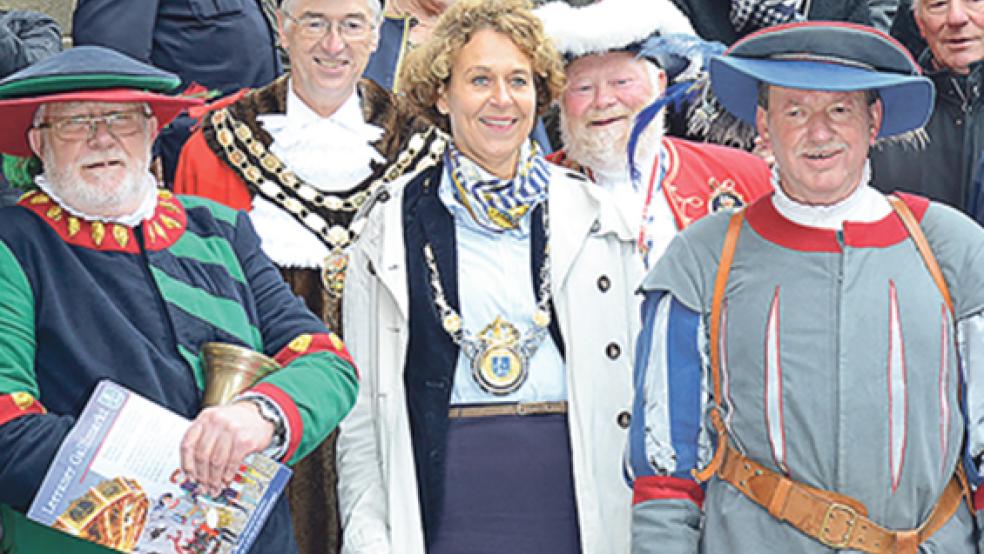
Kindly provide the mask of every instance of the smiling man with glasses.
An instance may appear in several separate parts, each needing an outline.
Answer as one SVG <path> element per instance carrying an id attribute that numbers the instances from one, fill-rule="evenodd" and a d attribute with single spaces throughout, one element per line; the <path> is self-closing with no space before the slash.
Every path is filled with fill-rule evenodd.
<path id="1" fill-rule="evenodd" d="M 370 80 L 361 78 L 371 53 L 376 49 L 381 12 L 378 0 L 285 0 L 277 13 L 278 35 L 290 58 L 290 73 L 226 106 L 218 105 L 202 116 L 201 130 L 192 135 L 180 158 L 175 184 L 176 192 L 202 195 L 248 212 L 261 238 L 264 252 L 273 259 L 297 294 L 336 331 L 340 332 L 340 303 L 346 259 L 343 252 L 355 236 L 350 226 L 360 206 L 379 189 L 381 180 L 373 171 L 400 152 L 408 137 L 396 135 L 408 127 L 398 123 L 393 95 Z M 333 437 L 296 469 L 289 489 L 301 551 L 306 554 L 337 553 L 339 545 Z M 427 152 L 415 146 L 410 159 Z"/>

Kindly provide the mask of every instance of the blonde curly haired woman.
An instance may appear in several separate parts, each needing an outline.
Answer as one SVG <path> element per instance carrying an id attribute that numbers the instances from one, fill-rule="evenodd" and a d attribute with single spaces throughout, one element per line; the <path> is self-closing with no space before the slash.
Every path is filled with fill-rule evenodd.
<path id="1" fill-rule="evenodd" d="M 400 78 L 407 105 L 442 131 L 428 146 L 435 163 L 396 181 L 370 215 L 364 233 L 352 251 L 344 303 L 347 343 L 363 374 L 360 398 L 339 439 L 339 488 L 345 552 L 456 553 L 628 552 L 630 493 L 620 467 L 631 394 L 631 352 L 637 317 L 631 295 L 638 278 L 631 260 L 634 237 L 602 189 L 590 185 L 582 176 L 548 164 L 528 136 L 533 123 L 564 86 L 561 60 L 526 3 L 518 0 L 459 0 L 440 18 L 431 40 L 412 52 Z"/>

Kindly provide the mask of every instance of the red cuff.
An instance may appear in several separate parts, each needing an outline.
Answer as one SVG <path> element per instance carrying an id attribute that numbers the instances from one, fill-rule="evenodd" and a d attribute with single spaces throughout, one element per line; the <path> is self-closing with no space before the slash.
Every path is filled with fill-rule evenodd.
<path id="1" fill-rule="evenodd" d="M 633 505 L 650 500 L 671 499 L 682 499 L 692 501 L 701 509 L 705 494 L 703 489 L 694 481 L 680 478 L 660 476 L 649 476 L 635 479 L 633 488 L 634 492 L 633 499 Z"/>
<path id="2" fill-rule="evenodd" d="M 289 431 L 289 442 L 282 460 L 288 461 L 296 451 L 300 443 L 303 432 L 303 422 L 297 407 L 293 400 L 281 389 L 275 385 L 263 382 L 252 388 L 247 392 L 255 392 L 264 395 L 277 404 L 287 419 L 287 424 Z"/>
<path id="3" fill-rule="evenodd" d="M 984 483 L 974 491 L 973 496 L 973 503 L 975 511 L 981 511 L 984 507 Z"/>
<path id="4" fill-rule="evenodd" d="M 318 352 L 329 352 L 335 354 L 355 369 L 357 379 L 359 374 L 351 356 L 347 350 L 342 340 L 335 333 L 303 334 L 298 336 L 279 352 L 273 358 L 284 367 L 300 356 Z"/>
<path id="5" fill-rule="evenodd" d="M 15 392 L 4 395 L 0 395 L 0 425 L 22 416 L 32 414 L 43 414 L 47 413 L 43 405 L 34 398 L 31 394 L 24 392 Z"/>

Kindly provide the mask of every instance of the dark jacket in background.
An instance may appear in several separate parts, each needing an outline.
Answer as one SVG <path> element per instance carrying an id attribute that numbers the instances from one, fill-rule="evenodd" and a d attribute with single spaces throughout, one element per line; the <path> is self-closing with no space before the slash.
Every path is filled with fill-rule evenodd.
<path id="1" fill-rule="evenodd" d="M 99 0 L 79 0 L 73 16 L 73 39 L 75 45 L 99 45 L 115 49 L 136 59 L 179 75 L 184 87 L 194 81 L 226 94 L 245 87 L 260 87 L 270 82 L 282 71 L 275 47 L 275 35 L 265 16 L 258 0 Z"/>
<path id="2" fill-rule="evenodd" d="M 739 33 L 735 31 L 730 20 L 731 0 L 672 0 L 689 19 L 697 34 L 702 38 L 721 42 L 729 46 L 747 33 Z M 871 25 L 871 20 L 867 0 L 811 0 L 808 16 L 808 20 L 828 20 L 845 21 L 867 25 Z"/>
<path id="3" fill-rule="evenodd" d="M 890 29 L 890 35 L 895 38 L 900 42 L 916 57 L 927 48 L 927 44 L 925 40 L 922 36 L 916 24 L 912 10 L 912 0 L 899 0 L 899 4 Z"/>
<path id="4" fill-rule="evenodd" d="M 0 10 L 0 79 L 61 50 L 61 32 L 56 22 L 50 17 L 42 13 L 30 11 L 8 11 Z"/>
<path id="5" fill-rule="evenodd" d="M 179 75 L 183 87 L 196 82 L 225 95 L 243 88 L 257 88 L 268 84 L 283 71 L 275 43 L 275 31 L 264 14 L 260 0 L 79 0 L 73 16 L 73 37 L 75 45 L 99 45 L 115 49 L 136 59 Z M 191 118 L 180 117 L 160 134 L 156 150 L 163 162 L 165 183 L 171 183 L 180 150 L 190 134 Z"/>
<path id="6" fill-rule="evenodd" d="M 946 70 L 932 70 L 933 59 L 931 53 L 927 48 L 919 58 L 920 65 L 936 87 L 936 98 L 933 113 L 925 128 L 930 139 L 925 149 L 915 150 L 910 146 L 894 143 L 877 146 L 871 150 L 872 184 L 884 193 L 899 190 L 919 194 L 944 203 L 966 212 L 969 207 L 971 185 L 977 163 L 984 144 L 984 101 L 981 94 L 984 83 L 984 62 L 976 62 L 967 76 L 958 75 Z"/>

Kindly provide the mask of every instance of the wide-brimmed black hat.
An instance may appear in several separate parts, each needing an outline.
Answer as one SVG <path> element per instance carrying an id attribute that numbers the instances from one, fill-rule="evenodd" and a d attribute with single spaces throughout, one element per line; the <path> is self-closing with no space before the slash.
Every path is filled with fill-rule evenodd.
<path id="1" fill-rule="evenodd" d="M 885 112 L 878 138 L 891 137 L 921 128 L 928 120 L 933 110 L 935 90 L 931 81 L 922 75 L 920 67 L 904 47 L 889 36 L 871 27 L 847 23 L 823 22 L 799 22 L 767 28 L 747 36 L 730 47 L 723 55 L 712 58 L 710 64 L 711 85 L 715 96 L 726 109 L 754 127 L 759 83 L 789 88 L 824 91 L 846 91 L 877 90 Z"/>

